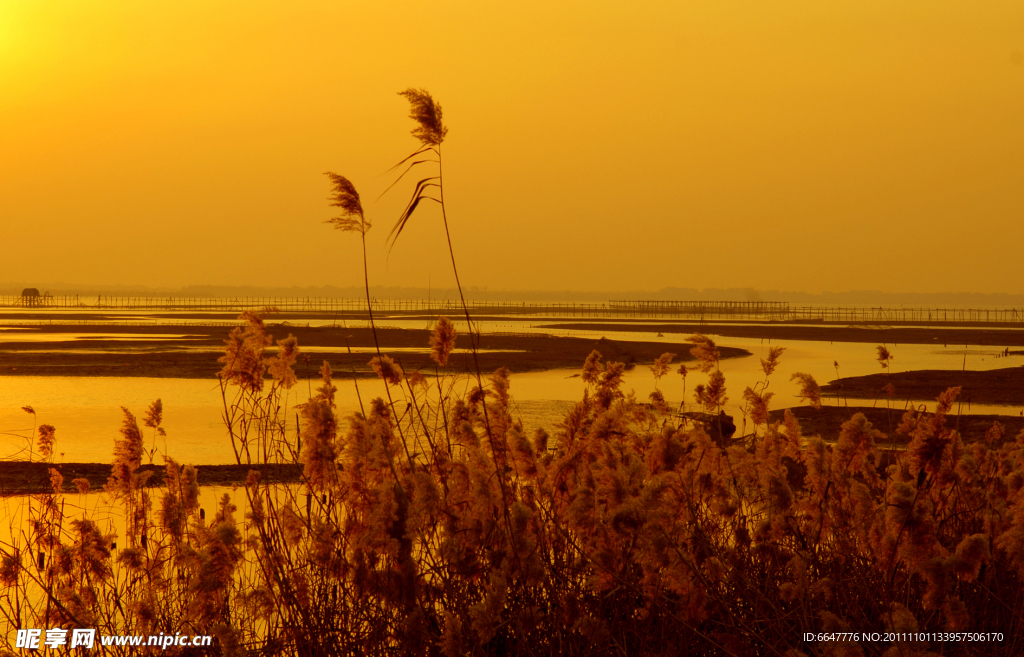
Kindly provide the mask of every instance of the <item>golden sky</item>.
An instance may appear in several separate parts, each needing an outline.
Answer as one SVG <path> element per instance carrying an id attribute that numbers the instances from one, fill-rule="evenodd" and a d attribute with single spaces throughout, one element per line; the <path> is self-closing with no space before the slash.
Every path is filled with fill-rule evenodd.
<path id="1" fill-rule="evenodd" d="M 165 286 L 200 284 L 291 286 L 362 284 L 356 238 L 330 229 L 325 170 L 348 176 L 361 191 L 368 216 L 371 284 L 450 286 L 451 274 L 438 211 L 431 206 L 416 214 L 388 258 L 385 238 L 412 188 L 402 184 L 375 202 L 393 178 L 384 171 L 417 148 L 401 89 L 425 88 L 442 104 L 450 131 L 444 147 L 446 201 L 463 284 L 494 289 L 627 290 L 675 287 L 739 287 L 808 291 L 867 289 L 900 292 L 1024 292 L 1024 2 L 821 0 L 684 2 L 374 2 L 0 0 L 0 221 L 5 243 L 0 280 Z"/>

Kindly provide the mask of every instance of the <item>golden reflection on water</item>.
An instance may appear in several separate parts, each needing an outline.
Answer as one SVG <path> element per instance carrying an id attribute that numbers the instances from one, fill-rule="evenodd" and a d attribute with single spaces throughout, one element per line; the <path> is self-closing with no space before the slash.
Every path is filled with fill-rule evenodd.
<path id="1" fill-rule="evenodd" d="M 128 377 L 0 377 L 0 458 L 11 458 L 24 448 L 35 421 L 20 408 L 30 404 L 37 412 L 35 424 L 48 423 L 57 427 L 56 458 L 66 461 L 109 462 L 123 416 L 121 406 L 140 416 L 157 397 L 163 400 L 167 452 L 179 461 L 200 464 L 234 463 L 234 456 L 221 419 L 223 407 L 216 380 Z M 802 341 L 765 341 L 741 338 L 721 338 L 720 345 L 746 348 L 754 356 L 721 361 L 729 398 L 725 411 L 739 418 L 743 389 L 763 379 L 759 362 L 771 345 L 787 347 L 768 389 L 776 394 L 772 401 L 773 409 L 799 405 L 796 384 L 789 380 L 793 372 L 809 372 L 822 385 L 835 378 L 833 362 L 838 361 L 841 376 L 858 376 L 880 372 L 873 344 Z M 528 430 L 539 425 L 551 430 L 569 405 L 582 397 L 583 385 L 576 369 L 513 374 L 511 392 Z M 1024 365 L 1024 356 L 998 357 L 999 348 L 943 347 L 939 345 L 890 345 L 895 357 L 892 366 L 895 372 L 917 369 L 961 369 L 966 355 L 966 369 L 991 369 Z M 698 372 L 691 372 L 685 383 L 674 371 L 657 384 L 670 404 L 691 403 L 693 387 L 707 379 Z M 650 370 L 642 363 L 625 375 L 625 390 L 634 389 L 638 399 L 645 400 L 655 387 Z M 358 410 L 358 401 L 352 380 L 338 380 L 338 412 L 344 417 Z M 305 401 L 317 382 L 300 381 L 288 394 L 289 408 Z M 358 382 L 364 401 L 385 394 L 380 381 L 364 379 Z M 973 404 L 972 413 L 1018 414 L 1019 408 Z M 614 335 L 616 339 L 654 339 L 649 333 Z M 165 452 L 162 438 L 156 442 L 159 454 Z M 671 336 L 657 341 L 681 340 L 682 336 Z M 152 436 L 147 433 L 147 447 L 152 447 Z M 666 346 L 666 350 L 682 351 L 678 346 Z M 601 337 L 577 331 L 583 337 Z"/>

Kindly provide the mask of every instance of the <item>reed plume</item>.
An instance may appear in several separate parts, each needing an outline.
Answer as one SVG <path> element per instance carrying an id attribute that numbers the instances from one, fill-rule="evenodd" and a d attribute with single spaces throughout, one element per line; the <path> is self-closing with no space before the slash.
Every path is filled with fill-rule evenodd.
<path id="1" fill-rule="evenodd" d="M 768 423 L 768 408 L 774 393 L 770 392 L 758 392 L 748 386 L 743 393 L 743 398 L 748 405 L 749 409 L 748 411 L 755 426 Z"/>
<path id="2" fill-rule="evenodd" d="M 670 365 L 676 354 L 668 352 L 665 352 L 655 360 L 653 364 L 649 367 L 654 377 L 656 388 L 658 381 L 671 371 Z"/>
<path id="3" fill-rule="evenodd" d="M 136 472 L 140 466 L 143 453 L 143 438 L 135 417 L 127 408 L 121 408 L 124 417 L 120 431 L 121 439 L 116 441 L 112 466 L 112 473 L 105 488 L 107 492 L 117 497 L 130 496 L 136 489 L 137 485 Z"/>
<path id="4" fill-rule="evenodd" d="M 324 172 L 331 182 L 332 192 L 328 198 L 330 206 L 340 208 L 339 215 L 326 221 L 338 229 L 344 231 L 358 232 L 364 236 L 371 226 L 365 218 L 359 194 L 350 180 L 333 172 Z"/>
<path id="5" fill-rule="evenodd" d="M 294 366 L 300 354 L 296 338 L 290 334 L 288 337 L 277 341 L 278 354 L 267 360 L 267 370 L 277 384 L 287 390 L 291 388 L 297 381 L 294 370 Z"/>
<path id="6" fill-rule="evenodd" d="M 370 366 L 378 376 L 390 385 L 395 386 L 399 385 L 404 378 L 404 374 L 401 368 L 391 357 L 385 355 L 380 357 L 374 357 L 369 364 Z"/>
<path id="7" fill-rule="evenodd" d="M 447 134 L 448 129 L 442 123 L 442 108 L 432 97 L 430 93 L 422 89 L 418 90 L 411 88 L 398 93 L 410 102 L 411 110 L 410 116 L 418 125 L 411 133 L 426 147 L 440 146 Z"/>
<path id="8" fill-rule="evenodd" d="M 55 440 L 55 430 L 54 426 L 47 424 L 43 424 L 38 427 L 38 448 L 40 456 L 45 460 L 51 460 L 53 452 L 53 447 Z"/>
<path id="9" fill-rule="evenodd" d="M 718 348 L 713 339 L 702 334 L 697 333 L 687 338 L 687 341 L 694 345 L 690 350 L 691 355 L 698 360 L 696 369 L 706 374 L 718 366 L 720 355 Z"/>
<path id="10" fill-rule="evenodd" d="M 325 399 L 311 399 L 301 407 L 301 425 L 302 447 L 300 457 L 306 482 L 313 490 L 322 491 L 333 486 L 337 478 L 337 462 L 339 454 L 336 437 L 337 431 L 337 420 L 331 403 Z"/>
<path id="11" fill-rule="evenodd" d="M 582 371 L 582 378 L 583 382 L 589 385 L 593 385 L 598 382 L 598 378 L 604 370 L 601 353 L 596 350 L 592 350 L 585 362 Z"/>
<path id="12" fill-rule="evenodd" d="M 226 341 L 225 353 L 217 361 L 224 364 L 218 375 L 223 381 L 231 383 L 249 393 L 257 393 L 262 390 L 267 365 L 264 355 L 265 350 L 272 342 L 272 338 L 267 332 L 263 321 L 258 314 L 245 310 L 238 318 L 245 321 L 246 325 L 234 328 Z"/>
<path id="13" fill-rule="evenodd" d="M 717 413 L 722 406 L 729 400 L 726 395 L 725 378 L 721 372 L 716 370 L 709 375 L 709 379 L 707 385 L 698 385 L 695 389 L 695 398 L 698 404 L 704 408 L 707 412 L 712 412 Z"/>
<path id="14" fill-rule="evenodd" d="M 158 428 L 162 423 L 162 416 L 163 408 L 161 399 L 158 399 L 153 402 L 149 406 L 143 421 L 145 426 L 154 429 Z"/>
<path id="15" fill-rule="evenodd" d="M 782 353 L 787 349 L 783 347 L 774 346 L 769 348 L 768 358 L 760 360 L 763 372 L 766 378 L 771 376 L 777 367 Z"/>
<path id="16" fill-rule="evenodd" d="M 431 332 L 429 343 L 431 350 L 431 357 L 439 366 L 444 367 L 446 364 L 449 356 L 454 348 L 455 341 L 457 334 L 455 326 L 447 317 L 441 316 L 437 321 Z"/>
<path id="17" fill-rule="evenodd" d="M 806 373 L 797 372 L 791 376 L 791 380 L 798 382 L 800 386 L 799 397 L 805 400 L 816 409 L 821 409 L 821 397 L 820 388 L 813 376 Z"/>

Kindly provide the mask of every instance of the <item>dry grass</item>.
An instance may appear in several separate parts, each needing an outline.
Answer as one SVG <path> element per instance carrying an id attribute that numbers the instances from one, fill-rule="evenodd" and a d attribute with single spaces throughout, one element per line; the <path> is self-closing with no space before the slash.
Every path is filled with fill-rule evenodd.
<path id="1" fill-rule="evenodd" d="M 298 487 L 247 480 L 242 514 L 225 498 L 212 519 L 200 519 L 195 471 L 168 460 L 164 491 L 153 500 L 139 479 L 143 437 L 133 416 L 126 411 L 107 494 L 120 501 L 129 529 L 117 548 L 88 516 L 73 518 L 63 513 L 64 494 L 35 496 L 23 542 L 2 550 L 0 608 L 11 626 L 84 626 L 110 633 L 217 633 L 222 647 L 266 654 L 342 655 L 359 650 L 374 654 L 882 654 L 879 645 L 804 645 L 803 631 L 916 626 L 923 631 L 1003 631 L 1005 642 L 987 646 L 988 654 L 1015 654 L 1024 606 L 1019 585 L 1024 569 L 1024 434 L 1008 441 L 997 428 L 969 446 L 945 422 L 958 390 L 943 394 L 934 415 L 907 412 L 898 430 L 910 441 L 907 451 L 893 454 L 878 446 L 883 436 L 858 414 L 845 424 L 837 444 L 804 439 L 792 415 L 779 424 L 760 421 L 746 442 L 720 448 L 699 428 L 678 425 L 673 415 L 641 404 L 621 388 L 621 366 L 593 356 L 586 365 L 587 392 L 553 432 L 527 436 L 511 412 L 510 379 L 501 369 L 463 398 L 453 394 L 458 378 L 439 367 L 433 378 L 380 368 L 396 401 L 372 400 L 367 413 L 337 418 L 329 366 L 314 397 L 299 408 L 299 431 L 287 428 L 279 391 L 292 380 L 264 351 L 272 341 L 256 318 L 249 316 L 229 341 L 224 364 L 226 419 L 241 463 L 301 462 L 305 477 Z M 432 342 L 441 354 L 452 343 L 447 323 L 440 321 Z M 53 429 L 42 425 L 39 454 L 52 447 Z M 946 644 L 942 654 L 973 654 L 966 646 Z M 923 643 L 890 654 L 928 654 Z"/>

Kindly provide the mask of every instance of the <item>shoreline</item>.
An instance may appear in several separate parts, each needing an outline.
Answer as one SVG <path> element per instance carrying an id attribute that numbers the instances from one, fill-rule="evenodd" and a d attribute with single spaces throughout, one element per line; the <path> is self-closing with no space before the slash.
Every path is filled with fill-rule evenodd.
<path id="1" fill-rule="evenodd" d="M 77 494 L 77 489 L 72 480 L 78 478 L 85 478 L 90 484 L 89 493 L 101 492 L 111 474 L 112 464 L 96 463 L 55 463 L 16 461 L 0 461 L 0 497 L 39 494 L 52 492 L 49 475 L 49 468 L 56 469 L 64 478 L 62 494 Z M 229 486 L 243 484 L 251 470 L 260 471 L 262 482 L 277 483 L 294 483 L 301 480 L 303 469 L 302 464 L 232 465 L 196 465 L 197 481 L 200 486 Z M 163 486 L 166 469 L 164 465 L 141 465 L 137 472 L 153 472 L 145 488 L 158 488 Z"/>

